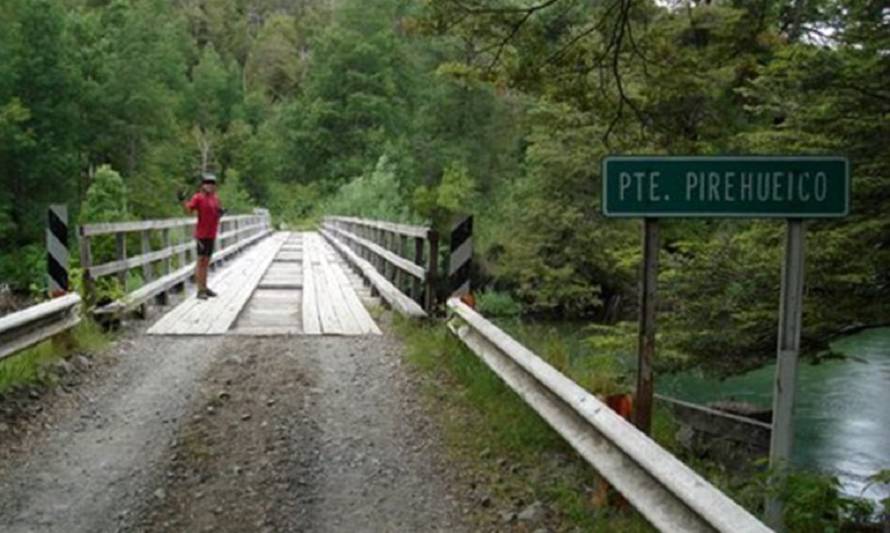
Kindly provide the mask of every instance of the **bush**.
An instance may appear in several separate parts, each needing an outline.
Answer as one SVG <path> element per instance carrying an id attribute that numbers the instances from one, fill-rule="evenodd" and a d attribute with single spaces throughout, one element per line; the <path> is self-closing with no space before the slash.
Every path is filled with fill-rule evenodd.
<path id="1" fill-rule="evenodd" d="M 0 283 L 7 283 L 17 293 L 29 292 L 33 295 L 44 295 L 46 291 L 46 254 L 43 243 L 34 243 L 17 249 L 4 252 L 0 259 Z"/>
<path id="2" fill-rule="evenodd" d="M 365 218 L 392 221 L 416 221 L 417 217 L 407 206 L 401 195 L 394 167 L 389 161 L 386 155 L 380 157 L 373 171 L 354 179 L 339 189 L 325 204 L 322 212 L 330 214 L 355 216 Z"/>
<path id="3" fill-rule="evenodd" d="M 246 214 L 251 213 L 256 203 L 243 186 L 238 171 L 234 169 L 228 169 L 226 173 L 218 192 L 221 204 L 230 214 Z"/>
<path id="4" fill-rule="evenodd" d="M 795 471 L 790 473 L 782 495 L 785 502 L 785 520 L 789 531 L 805 533 L 813 532 L 842 531 L 849 525 L 869 522 L 874 512 L 873 504 L 867 500 L 843 496 L 837 478 L 819 473 L 802 471 Z"/>
<path id="5" fill-rule="evenodd" d="M 103 165 L 96 171 L 81 208 L 80 223 L 87 223 L 120 221 L 128 219 L 127 200 L 127 192 L 122 177 L 108 165 Z"/>
<path id="6" fill-rule="evenodd" d="M 274 217 L 291 226 L 303 226 L 316 215 L 321 197 L 321 189 L 317 183 L 304 184 L 296 183 L 280 183 L 276 182 L 269 185 L 269 193 L 268 206 Z"/>
<path id="7" fill-rule="evenodd" d="M 512 317 L 520 315 L 522 311 L 522 307 L 520 303 L 514 300 L 509 293 L 487 290 L 478 295 L 477 300 L 477 308 L 480 313 L 487 317 Z"/>

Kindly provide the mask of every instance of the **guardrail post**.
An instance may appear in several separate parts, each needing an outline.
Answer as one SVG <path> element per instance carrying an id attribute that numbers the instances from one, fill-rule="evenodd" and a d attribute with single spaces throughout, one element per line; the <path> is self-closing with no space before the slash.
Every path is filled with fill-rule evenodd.
<path id="1" fill-rule="evenodd" d="M 382 273 L 383 269 L 383 262 L 382 258 L 372 252 L 373 263 L 376 270 Z M 376 244 L 380 244 L 381 238 L 381 230 L 378 228 L 372 228 L 372 236 L 371 241 Z"/>
<path id="2" fill-rule="evenodd" d="M 231 239 L 224 237 L 227 231 L 228 221 L 221 220 L 219 227 L 218 238 L 216 244 L 218 253 L 226 250 L 226 242 Z M 217 256 L 217 260 L 211 260 L 208 266 L 208 271 L 215 272 L 217 265 L 220 261 Z"/>
<path id="3" fill-rule="evenodd" d="M 360 226 L 359 228 L 361 236 L 366 239 L 370 241 L 372 240 L 372 229 L 365 226 Z M 372 256 L 370 251 L 361 246 L 357 245 L 360 252 L 360 257 L 364 258 L 365 260 L 372 261 Z"/>

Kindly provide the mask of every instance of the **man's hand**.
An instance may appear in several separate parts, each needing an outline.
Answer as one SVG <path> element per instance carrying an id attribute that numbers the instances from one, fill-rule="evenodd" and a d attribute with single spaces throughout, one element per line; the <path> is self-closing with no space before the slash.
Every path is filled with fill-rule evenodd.
<path id="1" fill-rule="evenodd" d="M 187 194 L 183 189 L 182 191 L 181 189 L 177 191 L 177 197 L 180 203 L 185 202 L 187 198 Z"/>

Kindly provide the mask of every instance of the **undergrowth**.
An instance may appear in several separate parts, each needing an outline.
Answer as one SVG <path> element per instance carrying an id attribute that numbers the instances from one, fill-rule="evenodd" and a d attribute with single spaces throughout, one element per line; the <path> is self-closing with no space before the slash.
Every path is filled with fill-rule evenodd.
<path id="1" fill-rule="evenodd" d="M 55 375 L 50 371 L 54 363 L 75 353 L 82 352 L 90 353 L 100 350 L 108 341 L 107 336 L 96 323 L 90 320 L 84 320 L 67 334 L 48 340 L 0 361 L 0 394 L 16 387 L 26 385 L 49 383 L 55 379 Z"/>
<path id="2" fill-rule="evenodd" d="M 408 361 L 430 377 L 428 391 L 441 415 L 449 447 L 469 469 L 485 473 L 497 492 L 505 494 L 527 493 L 526 501 L 541 500 L 557 511 L 563 526 L 588 531 L 648 531 L 651 527 L 637 514 L 593 507 L 590 495 L 598 479 L 593 469 L 564 442 L 561 437 L 441 324 L 421 324 L 396 318 L 396 329 L 406 342 Z M 823 474 L 796 470 L 788 473 L 788 481 L 780 492 L 769 485 L 770 472 L 764 465 L 755 463 L 753 470 L 728 467 L 712 460 L 696 456 L 682 447 L 676 439 L 680 424 L 668 410 L 656 404 L 653 416 L 652 438 L 719 489 L 756 516 L 762 513 L 765 496 L 773 491 L 785 501 L 786 523 L 789 531 L 806 533 L 818 531 L 866 531 L 876 511 L 867 501 L 843 496 L 836 478 Z M 539 332 L 524 340 L 539 356 L 590 392 L 601 395 L 632 392 L 633 367 L 625 362 L 630 337 L 628 328 L 595 328 L 586 330 L 590 337 L 586 339 L 595 354 L 579 357 L 574 346 L 566 342 L 566 336 Z M 504 474 L 492 458 L 506 458 L 508 463 L 520 466 Z M 878 475 L 875 482 L 887 482 Z"/>
<path id="3" fill-rule="evenodd" d="M 561 437 L 511 390 L 478 358 L 453 337 L 443 324 L 420 324 L 396 318 L 396 329 L 406 342 L 408 361 L 433 379 L 429 380 L 428 392 L 440 412 L 449 448 L 461 463 L 487 480 L 494 492 L 508 499 L 520 494 L 526 503 L 537 500 L 544 502 L 557 513 L 562 526 L 568 530 L 578 528 L 583 531 L 651 531 L 651 527 L 636 512 L 594 507 L 591 497 L 597 478 L 593 469 L 566 444 Z M 513 465 L 506 475 L 503 471 L 503 463 Z"/>

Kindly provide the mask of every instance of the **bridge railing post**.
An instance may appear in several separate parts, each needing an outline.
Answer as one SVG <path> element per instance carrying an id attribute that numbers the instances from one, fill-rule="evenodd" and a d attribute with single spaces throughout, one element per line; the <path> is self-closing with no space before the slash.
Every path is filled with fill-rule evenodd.
<path id="1" fill-rule="evenodd" d="M 118 233 L 115 235 L 116 247 L 116 259 L 119 261 L 124 261 L 127 257 L 127 248 L 126 233 Z M 123 269 L 118 272 L 117 276 L 124 292 L 127 292 L 127 279 L 128 269 Z"/>
<path id="2" fill-rule="evenodd" d="M 424 302 L 424 309 L 431 316 L 437 303 L 436 292 L 436 288 L 438 276 L 439 237 L 438 232 L 432 229 L 428 232 L 429 252 L 427 270 L 427 275 Z"/>
<path id="3" fill-rule="evenodd" d="M 413 225 L 350 217 L 328 216 L 323 221 L 323 234 L 330 240 L 352 261 L 361 260 L 357 268 L 366 270 L 370 269 L 379 274 L 395 291 L 408 299 L 412 305 L 416 304 L 418 313 L 433 309 L 437 306 L 438 281 L 440 268 L 439 243 L 438 233 L 428 226 Z M 372 287 L 372 295 L 376 289 Z"/>
<path id="4" fill-rule="evenodd" d="M 398 240 L 398 254 L 402 257 L 406 257 L 405 248 L 406 250 L 407 237 L 403 234 L 397 236 Z M 398 273 L 397 286 L 400 291 L 405 291 L 405 277 L 402 271 L 400 269 Z"/>
<path id="5" fill-rule="evenodd" d="M 424 239 L 420 237 L 414 237 L 414 263 L 419 266 L 423 266 Z M 412 283 L 412 298 L 421 305 L 424 303 L 423 299 L 422 286 L 421 280 L 417 278 L 413 278 Z"/>

